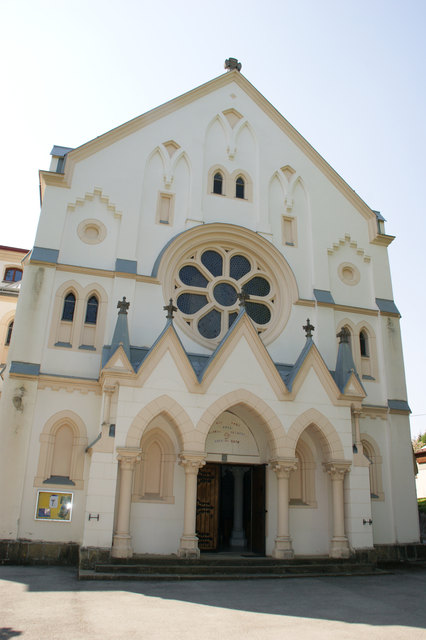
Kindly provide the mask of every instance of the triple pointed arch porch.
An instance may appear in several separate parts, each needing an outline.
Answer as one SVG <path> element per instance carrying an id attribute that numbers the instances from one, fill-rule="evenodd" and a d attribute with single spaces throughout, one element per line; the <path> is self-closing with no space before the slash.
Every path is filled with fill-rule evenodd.
<path id="1" fill-rule="evenodd" d="M 117 524 L 111 553 L 115 557 L 129 557 L 133 554 L 130 533 L 130 517 L 133 470 L 142 452 L 140 445 L 142 437 L 152 421 L 160 415 L 166 418 L 174 433 L 179 447 L 179 460 L 185 471 L 184 525 L 178 553 L 179 557 L 199 557 L 198 540 L 195 527 L 196 517 L 197 477 L 199 468 L 205 464 L 206 458 L 205 442 L 211 426 L 225 411 L 243 409 L 251 414 L 265 432 L 269 448 L 269 458 L 267 462 L 277 475 L 277 533 L 273 555 L 279 558 L 292 557 L 293 553 L 289 530 L 288 503 L 290 473 L 297 468 L 296 448 L 299 438 L 308 427 L 312 427 L 318 436 L 323 456 L 323 468 L 331 476 L 333 491 L 333 534 L 329 553 L 333 557 L 348 557 L 349 546 L 344 527 L 344 500 L 343 487 L 344 475 L 350 470 L 351 462 L 345 459 L 341 440 L 333 424 L 317 409 L 308 409 L 295 419 L 287 432 L 278 416 L 266 402 L 246 389 L 238 389 L 219 398 L 208 407 L 195 422 L 178 402 L 165 393 L 147 404 L 135 417 L 126 436 L 125 446 L 116 448 L 120 465 L 120 485 Z"/>

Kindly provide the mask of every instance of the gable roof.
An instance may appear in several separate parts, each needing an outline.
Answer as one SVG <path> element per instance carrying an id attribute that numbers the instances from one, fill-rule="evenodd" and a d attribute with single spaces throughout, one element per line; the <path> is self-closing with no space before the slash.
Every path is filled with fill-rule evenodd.
<path id="1" fill-rule="evenodd" d="M 242 308 L 236 319 L 212 354 L 208 355 L 188 353 L 183 345 L 175 328 L 172 320 L 167 320 L 165 326 L 151 347 L 129 347 L 129 361 L 122 345 L 104 345 L 100 377 L 110 374 L 116 376 L 134 379 L 148 376 L 155 365 L 156 359 L 169 352 L 176 363 L 187 387 L 193 392 L 201 393 L 205 392 L 232 353 L 241 338 L 245 338 L 259 365 L 277 397 L 282 400 L 291 400 L 295 398 L 309 370 L 314 368 L 332 402 L 339 404 L 350 399 L 362 399 L 366 394 L 356 374 L 345 378 L 343 388 L 339 388 L 334 371 L 328 369 L 312 338 L 307 338 L 299 356 L 294 364 L 275 363 L 272 359 L 244 308 Z"/>
<path id="2" fill-rule="evenodd" d="M 260 108 L 292 141 L 351 203 L 363 216 L 367 220 L 374 224 L 370 228 L 370 235 L 376 236 L 378 232 L 375 213 L 309 143 L 245 77 L 236 70 L 225 73 L 210 81 L 181 95 L 101 135 L 70 151 L 67 155 L 67 161 L 64 174 L 57 174 L 45 171 L 40 172 L 43 192 L 45 184 L 53 184 L 57 186 L 69 186 L 71 179 L 74 165 L 81 160 L 173 112 L 178 110 L 204 96 L 231 83 L 235 82 Z"/>

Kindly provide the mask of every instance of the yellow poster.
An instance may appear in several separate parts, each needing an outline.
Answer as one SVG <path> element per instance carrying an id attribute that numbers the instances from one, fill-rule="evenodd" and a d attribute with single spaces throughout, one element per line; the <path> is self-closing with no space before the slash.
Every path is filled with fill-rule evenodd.
<path id="1" fill-rule="evenodd" d="M 73 497 L 73 493 L 67 493 L 51 491 L 45 491 L 39 490 L 38 493 L 36 506 L 35 519 L 40 520 L 69 522 L 71 521 Z"/>

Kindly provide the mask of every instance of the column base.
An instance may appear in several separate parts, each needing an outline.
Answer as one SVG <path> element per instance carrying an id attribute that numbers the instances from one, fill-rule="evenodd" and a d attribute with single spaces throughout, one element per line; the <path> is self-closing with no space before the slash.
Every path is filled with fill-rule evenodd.
<path id="1" fill-rule="evenodd" d="M 334 558 L 350 558 L 350 552 L 348 539 L 343 536 L 341 537 L 336 537 L 332 538 L 331 542 L 330 547 L 329 557 Z"/>
<path id="2" fill-rule="evenodd" d="M 294 552 L 292 546 L 292 541 L 290 537 L 286 536 L 287 537 L 277 537 L 275 541 L 275 546 L 272 552 L 272 557 L 279 559 L 290 559 L 294 557 Z"/>
<path id="3" fill-rule="evenodd" d="M 231 535 L 230 542 L 230 546 L 233 548 L 245 548 L 246 544 L 246 539 L 243 531 L 241 530 L 242 531 L 237 531 L 232 533 Z"/>
<path id="4" fill-rule="evenodd" d="M 188 559 L 198 559 L 200 556 L 200 551 L 198 547 L 198 536 L 182 536 L 177 554 L 179 558 Z"/>
<path id="5" fill-rule="evenodd" d="M 113 538 L 113 543 L 111 551 L 111 556 L 117 558 L 127 558 L 132 557 L 133 553 L 131 541 L 131 536 L 124 534 L 116 534 Z"/>

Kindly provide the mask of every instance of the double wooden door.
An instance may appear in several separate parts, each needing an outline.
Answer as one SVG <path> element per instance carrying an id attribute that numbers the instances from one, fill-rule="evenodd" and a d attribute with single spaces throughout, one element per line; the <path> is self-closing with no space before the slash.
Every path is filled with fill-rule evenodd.
<path id="1" fill-rule="evenodd" d="M 229 508 L 233 503 L 232 486 L 229 482 L 229 475 L 232 465 L 222 465 L 218 463 L 208 463 L 198 471 L 197 507 L 196 528 L 200 550 L 205 551 L 227 550 L 227 546 L 230 533 L 230 517 L 232 526 L 232 507 L 229 515 Z M 243 465 L 246 470 L 244 481 L 244 525 L 247 542 L 247 551 L 263 555 L 265 550 L 265 465 Z"/>

